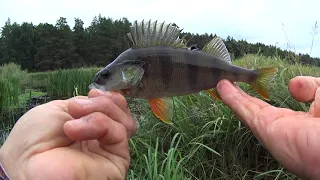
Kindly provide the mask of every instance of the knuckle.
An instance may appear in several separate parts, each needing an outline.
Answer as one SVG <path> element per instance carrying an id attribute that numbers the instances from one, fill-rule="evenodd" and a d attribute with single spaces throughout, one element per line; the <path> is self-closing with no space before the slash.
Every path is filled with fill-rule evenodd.
<path id="1" fill-rule="evenodd" d="M 94 124 L 95 126 L 104 127 L 105 127 L 106 124 L 108 120 L 108 117 L 104 114 L 100 112 L 94 112 L 90 114 L 86 119 L 87 122 L 90 123 Z"/>
<path id="2" fill-rule="evenodd" d="M 130 157 L 126 157 L 123 161 L 124 166 L 127 171 L 130 167 Z"/>
<path id="3" fill-rule="evenodd" d="M 47 103 L 48 104 L 58 105 L 66 102 L 66 100 L 53 100 Z"/>
<path id="4" fill-rule="evenodd" d="M 136 132 L 137 130 L 137 126 L 136 122 L 133 117 L 130 116 L 128 119 L 128 124 L 129 124 L 127 128 L 128 135 L 129 137 L 133 136 Z"/>
<path id="5" fill-rule="evenodd" d="M 103 102 L 102 103 L 102 106 L 106 108 L 107 109 L 108 109 L 113 106 L 114 106 L 114 105 L 113 101 L 109 98 L 105 96 L 101 96 L 103 97 L 97 97 L 99 101 Z"/>
<path id="6" fill-rule="evenodd" d="M 119 93 L 115 92 L 111 92 L 107 94 L 114 102 L 116 104 L 122 109 L 126 108 L 127 106 L 127 102 L 124 96 Z"/>
<path id="7" fill-rule="evenodd" d="M 122 139 L 126 139 L 127 137 L 127 129 L 126 128 L 123 124 L 119 123 L 119 128 L 120 132 L 126 132 L 126 133 L 119 133 L 119 135 L 120 137 L 118 138 Z"/>
<path id="8" fill-rule="evenodd" d="M 125 97 L 120 94 L 117 94 L 117 99 L 121 107 L 126 107 L 127 106 L 127 102 L 125 98 Z"/>
<path id="9" fill-rule="evenodd" d="M 42 108 L 46 108 L 50 107 L 52 110 L 53 106 L 55 108 L 59 108 L 66 112 L 68 111 L 68 106 L 67 108 L 69 101 L 70 100 L 53 100 L 51 101 L 46 103 L 38 106 L 36 106 L 36 110 L 37 109 L 41 110 Z"/>
<path id="10" fill-rule="evenodd" d="M 99 112 L 94 112 L 91 114 L 91 118 L 92 117 L 96 119 L 97 119 L 101 120 L 99 119 L 105 119 L 105 115 L 103 113 Z"/>
<path id="11" fill-rule="evenodd" d="M 126 131 L 126 138 L 129 138 L 135 133 L 136 129 L 135 121 L 133 121 L 133 119 L 128 116 L 127 116 L 123 118 L 122 121 L 117 122 L 122 125 L 120 126 L 124 127 L 120 129 L 123 130 L 125 133 Z"/>

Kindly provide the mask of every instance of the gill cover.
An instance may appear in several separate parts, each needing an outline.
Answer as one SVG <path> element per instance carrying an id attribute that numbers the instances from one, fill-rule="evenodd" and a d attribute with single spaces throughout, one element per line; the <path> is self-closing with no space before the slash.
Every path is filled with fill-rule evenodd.
<path id="1" fill-rule="evenodd" d="M 106 67 L 99 71 L 95 76 L 94 81 L 93 83 L 89 85 L 90 90 L 91 89 L 95 88 L 106 91 L 116 91 L 118 92 L 125 89 L 129 89 L 133 87 L 140 82 L 142 77 L 143 77 L 144 71 L 142 67 L 136 61 L 126 60 L 121 63 L 117 64 L 113 64 Z"/>
<path id="2" fill-rule="evenodd" d="M 127 36 L 131 42 L 133 48 L 140 48 L 158 46 L 164 46 L 176 48 L 183 48 L 187 49 L 187 48 L 184 36 L 180 39 L 179 35 L 182 30 L 178 29 L 180 28 L 174 24 L 157 23 L 157 21 L 153 22 L 152 23 L 150 19 L 147 23 L 143 21 L 139 23 L 136 20 L 131 27 L 129 33 L 127 33 Z M 152 111 L 155 116 L 164 122 L 168 124 L 172 124 L 173 112 L 174 107 L 172 98 L 166 97 L 162 97 L 164 98 L 149 99 L 149 103 Z"/>

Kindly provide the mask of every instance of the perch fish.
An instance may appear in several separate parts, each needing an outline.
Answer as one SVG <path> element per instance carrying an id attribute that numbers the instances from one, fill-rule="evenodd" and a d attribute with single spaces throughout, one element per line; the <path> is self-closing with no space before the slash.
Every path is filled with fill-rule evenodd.
<path id="1" fill-rule="evenodd" d="M 95 76 L 92 84 L 89 85 L 89 89 L 99 89 L 105 91 L 114 91 L 119 92 L 123 95 L 132 98 L 140 98 L 147 99 L 149 103 L 154 115 L 165 123 L 172 124 L 173 110 L 173 103 L 172 96 L 179 96 L 197 93 L 204 90 L 213 98 L 220 99 L 215 87 L 220 80 L 226 79 L 232 82 L 246 82 L 265 99 L 269 100 L 269 94 L 268 89 L 269 83 L 276 74 L 277 69 L 271 67 L 251 70 L 232 65 L 229 53 L 224 43 L 219 37 L 215 37 L 200 50 L 188 47 L 185 37 L 180 38 L 178 34 L 182 31 L 176 25 L 153 22 L 150 21 L 146 22 L 142 21 L 139 23 L 135 21 L 127 34 L 132 46 L 121 54 L 112 62 L 98 72 Z"/>

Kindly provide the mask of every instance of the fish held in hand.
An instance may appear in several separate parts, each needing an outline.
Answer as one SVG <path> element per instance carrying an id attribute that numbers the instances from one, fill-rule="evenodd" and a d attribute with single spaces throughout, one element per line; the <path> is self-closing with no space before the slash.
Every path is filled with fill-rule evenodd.
<path id="1" fill-rule="evenodd" d="M 132 47 L 123 52 L 112 62 L 98 72 L 95 76 L 92 84 L 88 85 L 90 89 L 95 88 L 106 91 L 115 91 L 132 98 L 140 98 L 147 99 L 155 116 L 166 123 L 171 124 L 173 115 L 173 103 L 172 96 L 179 96 L 197 93 L 204 90 L 214 99 L 221 99 L 215 88 L 219 80 L 226 79 L 233 82 L 246 82 L 265 99 L 269 100 L 269 92 L 268 87 L 270 82 L 277 72 L 277 68 L 264 68 L 255 70 L 251 70 L 232 65 L 229 53 L 224 43 L 219 37 L 215 37 L 200 50 L 195 50 L 187 46 L 186 41 L 184 37 L 180 38 L 178 34 L 182 31 L 176 26 L 171 24 L 152 22 L 151 21 L 145 22 L 143 21 L 139 23 L 135 21 L 130 31 L 127 35 L 131 42 Z"/>

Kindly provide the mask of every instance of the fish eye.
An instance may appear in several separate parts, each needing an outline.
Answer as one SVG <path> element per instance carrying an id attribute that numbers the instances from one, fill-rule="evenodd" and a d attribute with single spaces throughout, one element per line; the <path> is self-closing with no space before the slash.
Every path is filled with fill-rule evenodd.
<path id="1" fill-rule="evenodd" d="M 111 73 L 110 72 L 109 70 L 104 70 L 106 71 L 102 71 L 100 74 L 100 76 L 104 79 L 105 79 L 109 78 Z"/>

